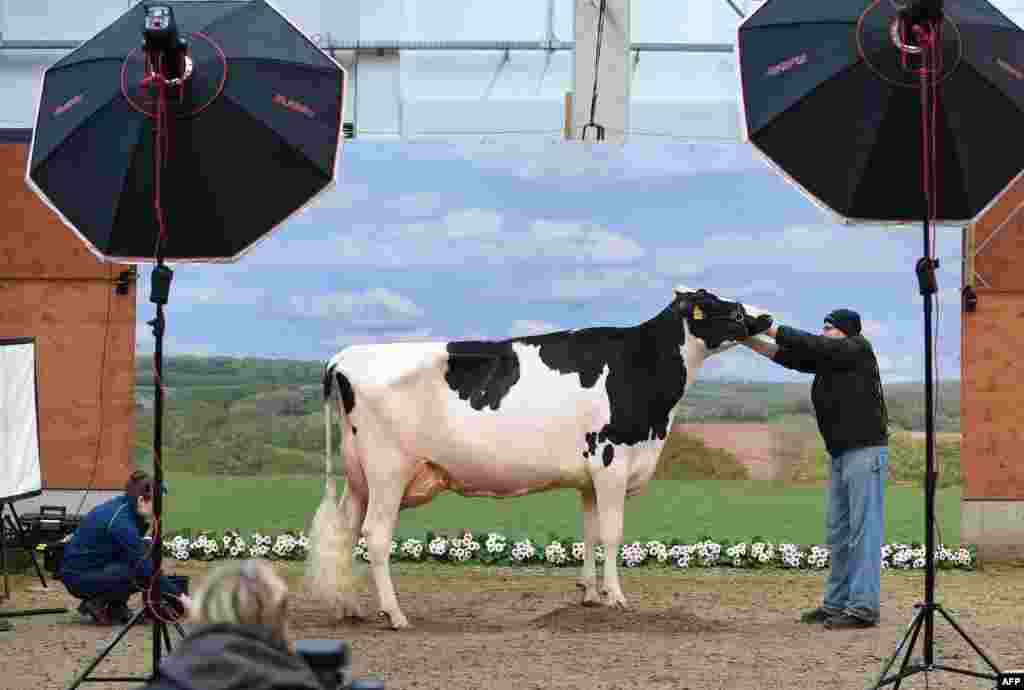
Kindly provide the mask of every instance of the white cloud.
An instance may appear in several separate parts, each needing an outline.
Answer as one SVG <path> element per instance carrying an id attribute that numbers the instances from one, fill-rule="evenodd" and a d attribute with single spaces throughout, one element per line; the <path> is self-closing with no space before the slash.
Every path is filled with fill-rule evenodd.
<path id="1" fill-rule="evenodd" d="M 423 191 L 401 196 L 386 206 L 404 217 L 428 217 L 440 213 L 444 207 L 444 199 L 440 193 Z"/>
<path id="2" fill-rule="evenodd" d="M 347 182 L 341 178 L 333 190 L 319 198 L 316 203 L 306 211 L 316 208 L 335 209 L 343 210 L 351 209 L 369 200 L 373 194 L 370 184 Z"/>
<path id="3" fill-rule="evenodd" d="M 350 345 L 378 344 L 398 342 L 447 342 L 465 340 L 488 340 L 489 336 L 486 332 L 476 329 L 472 329 L 453 335 L 426 327 L 405 329 L 397 327 L 393 329 L 376 329 L 369 332 L 356 329 L 347 329 L 336 332 L 329 337 L 321 341 L 323 345 L 334 348 L 340 348 Z"/>
<path id="4" fill-rule="evenodd" d="M 840 228 L 825 226 L 807 226 L 801 225 L 788 227 L 783 230 L 782 237 L 777 244 L 783 249 L 790 251 L 818 251 L 826 249 L 835 241 L 842 236 Z"/>
<path id="5" fill-rule="evenodd" d="M 361 292 L 337 292 L 321 295 L 294 296 L 288 300 L 290 314 L 306 318 L 336 320 L 360 329 L 388 329 L 400 324 L 409 324 L 419 321 L 425 314 L 424 310 L 409 299 L 386 288 L 375 288 Z"/>
<path id="6" fill-rule="evenodd" d="M 482 294 L 487 297 L 517 298 L 524 302 L 582 304 L 598 299 L 614 297 L 619 303 L 633 303 L 647 300 L 650 294 L 643 291 L 659 290 L 664 293 L 666 305 L 672 298 L 671 286 L 667 281 L 651 276 L 648 272 L 636 269 L 597 268 L 593 269 L 578 268 L 568 271 L 549 273 L 538 279 L 522 284 L 505 284 L 486 290 Z"/>
<path id="7" fill-rule="evenodd" d="M 452 211 L 443 218 L 442 229 L 445 236 L 451 240 L 465 240 L 487 242 L 493 242 L 498 240 L 501 232 L 503 223 L 502 216 L 493 211 L 471 208 Z M 406 227 L 405 234 L 410 234 L 412 228 Z M 433 226 L 428 226 L 427 231 L 432 230 Z"/>
<path id="8" fill-rule="evenodd" d="M 961 302 L 961 293 L 959 287 L 940 288 L 936 295 L 941 306 L 950 306 L 958 309 Z M 923 305 L 923 301 L 918 293 L 918 303 Z"/>
<path id="9" fill-rule="evenodd" d="M 757 236 L 732 232 L 709 232 L 701 247 L 693 252 L 700 256 L 705 267 L 719 265 L 777 267 L 792 273 L 859 274 L 882 273 L 905 273 L 912 278 L 918 250 L 910 233 L 895 241 L 891 229 L 866 226 L 823 225 L 795 225 L 782 228 L 780 237 L 769 225 L 766 233 Z M 879 251 L 884 246 L 887 251 Z"/>
<path id="10" fill-rule="evenodd" d="M 633 240 L 594 223 L 575 221 L 557 221 L 540 219 L 532 222 L 525 238 L 513 237 L 514 249 L 519 249 L 518 258 L 528 258 L 530 253 L 539 258 L 550 260 L 556 259 L 611 263 L 632 261 L 645 255 L 644 249 Z"/>
<path id="11" fill-rule="evenodd" d="M 888 374 L 893 374 L 906 373 L 916 368 L 917 364 L 916 358 L 911 355 L 896 355 L 892 356 L 881 354 L 877 356 L 880 373 Z"/>
<path id="12" fill-rule="evenodd" d="M 697 375 L 698 379 L 721 379 L 747 381 L 779 380 L 798 381 L 811 380 L 808 375 L 791 371 L 771 362 L 766 358 L 742 346 L 738 346 L 727 351 L 708 358 Z"/>
<path id="13" fill-rule="evenodd" d="M 163 344 L 163 353 L 165 358 L 175 356 L 188 354 L 201 356 L 230 355 L 224 348 L 213 342 L 196 342 L 184 340 L 172 335 L 165 334 Z M 145 357 L 152 356 L 155 340 L 151 327 L 144 323 L 136 323 L 136 356 Z"/>
<path id="14" fill-rule="evenodd" d="M 680 248 L 658 249 L 654 254 L 654 271 L 660 275 L 677 280 L 696 277 L 707 270 L 707 264 L 697 259 L 704 259 L 700 250 Z"/>
<path id="15" fill-rule="evenodd" d="M 372 332 L 367 332 L 356 330 L 342 330 L 320 342 L 325 346 L 339 349 L 349 345 L 381 344 L 382 343 L 435 341 L 441 339 L 433 335 L 432 328 L 419 328 L 408 330 L 397 329 L 391 330 L 380 330 Z"/>
<path id="16" fill-rule="evenodd" d="M 538 219 L 527 222 L 517 218 L 512 220 L 493 210 L 477 208 L 464 208 L 451 211 L 439 218 L 418 220 L 413 222 L 369 224 L 357 223 L 322 238 L 282 242 L 274 251 L 261 253 L 258 258 L 261 264 L 278 266 L 341 265 L 404 269 L 411 267 L 461 265 L 470 262 L 489 265 L 511 262 L 530 263 L 621 263 L 634 261 L 646 253 L 637 242 L 602 225 L 587 221 Z"/>
<path id="17" fill-rule="evenodd" d="M 888 335 L 889 331 L 888 327 L 881 322 L 874 320 L 867 319 L 862 321 L 862 332 L 867 338 L 883 337 Z"/>
<path id="18" fill-rule="evenodd" d="M 224 350 L 213 343 L 205 342 L 200 343 L 181 340 L 173 337 L 165 338 L 164 349 L 164 356 L 191 355 L 210 357 L 211 356 L 232 356 L 228 353 L 225 353 Z"/>
<path id="19" fill-rule="evenodd" d="M 172 286 L 169 302 L 174 303 L 182 300 L 202 305 L 260 306 L 266 304 L 270 297 L 270 293 L 264 289 L 229 286 Z"/>
<path id="20" fill-rule="evenodd" d="M 532 320 L 515 320 L 509 329 L 507 335 L 512 338 L 524 336 L 536 335 L 563 330 L 560 326 L 548 322 Z"/>
<path id="21" fill-rule="evenodd" d="M 736 300 L 743 298 L 753 297 L 762 298 L 782 297 L 786 294 L 783 286 L 774 280 L 760 279 L 754 279 L 739 287 L 723 289 L 719 292 L 711 291 L 725 299 Z"/>
<path id="22" fill-rule="evenodd" d="M 538 137 L 485 145 L 460 145 L 455 148 L 456 153 L 479 168 L 488 172 L 515 176 L 523 180 L 576 186 L 617 185 L 623 182 L 654 178 L 662 179 L 674 175 L 688 175 L 747 170 L 763 170 L 763 165 L 748 148 L 739 143 L 682 143 L 658 136 L 654 141 L 638 135 L 622 147 Z"/>

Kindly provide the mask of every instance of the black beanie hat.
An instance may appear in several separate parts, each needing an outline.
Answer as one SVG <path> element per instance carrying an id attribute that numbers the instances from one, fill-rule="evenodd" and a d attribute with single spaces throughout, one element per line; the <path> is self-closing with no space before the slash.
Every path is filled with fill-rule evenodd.
<path id="1" fill-rule="evenodd" d="M 849 309 L 838 309 L 831 312 L 825 317 L 824 321 L 831 324 L 848 336 L 854 336 L 861 333 L 861 320 L 858 313 Z"/>

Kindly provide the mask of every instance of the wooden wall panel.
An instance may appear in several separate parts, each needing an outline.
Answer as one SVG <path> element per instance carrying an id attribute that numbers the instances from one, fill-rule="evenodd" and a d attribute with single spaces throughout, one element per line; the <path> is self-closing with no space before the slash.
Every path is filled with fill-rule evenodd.
<path id="1" fill-rule="evenodd" d="M 963 435 L 962 462 L 965 499 L 1024 499 L 1024 454 L 1021 450 L 1024 443 L 1024 316 L 1024 292 L 988 290 L 978 287 L 978 311 L 962 314 L 961 422 Z"/>
<path id="2" fill-rule="evenodd" d="M 1021 261 L 1024 257 L 1024 179 L 1018 179 L 1002 196 L 997 199 L 990 209 L 977 220 L 970 229 L 973 234 L 973 246 L 980 249 L 974 257 L 968 257 L 968 267 L 973 269 L 973 285 L 1005 291 L 1024 291 L 1024 272 L 1021 268 Z"/>
<path id="3" fill-rule="evenodd" d="M 102 262 L 25 186 L 24 177 L 28 149 L 25 143 L 0 143 L 0 337 L 34 336 L 37 340 L 41 459 L 44 488 L 71 489 L 89 487 L 97 489 L 121 489 L 131 469 L 134 434 L 135 285 L 132 281 L 127 295 L 116 295 L 114 281 L 129 266 Z"/>

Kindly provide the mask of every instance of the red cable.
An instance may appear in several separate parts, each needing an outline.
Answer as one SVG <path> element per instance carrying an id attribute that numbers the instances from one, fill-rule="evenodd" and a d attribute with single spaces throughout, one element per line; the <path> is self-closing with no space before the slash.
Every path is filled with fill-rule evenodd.
<path id="1" fill-rule="evenodd" d="M 932 211 L 932 220 L 936 221 L 938 217 L 939 199 L 938 156 L 938 124 L 937 119 L 938 109 L 939 83 L 942 67 L 941 18 L 932 27 L 931 56 L 932 60 L 931 85 L 931 116 L 930 130 L 932 139 L 931 148 L 931 175 L 933 187 L 932 192 L 934 200 L 934 205 Z M 933 238 L 935 233 L 934 223 L 931 223 L 931 231 Z"/>
<path id="2" fill-rule="evenodd" d="M 163 244 L 167 238 L 167 231 L 164 219 L 161 201 L 161 172 L 165 165 L 164 154 L 169 142 L 169 132 L 167 112 L 167 91 L 168 81 L 161 72 L 162 66 L 162 55 L 154 65 L 147 55 L 147 63 L 150 67 L 149 72 L 143 80 L 141 85 L 146 86 L 155 84 L 157 91 L 157 106 L 155 114 L 155 138 L 154 157 L 155 161 L 154 184 L 154 207 L 159 228 L 158 243 Z"/>
<path id="3" fill-rule="evenodd" d="M 157 105 L 154 117 L 154 209 L 159 229 L 154 259 L 156 260 L 159 250 L 165 243 L 168 235 L 163 212 L 161 195 L 162 183 L 162 171 L 166 164 L 166 156 L 169 145 L 169 135 L 167 89 L 169 82 L 162 72 L 163 63 L 161 55 L 154 56 L 146 54 L 147 73 L 141 83 L 143 87 L 155 85 L 157 92 Z M 173 623 L 178 617 L 168 618 L 162 616 L 163 607 L 155 606 L 161 600 L 159 584 L 162 569 L 155 568 L 148 587 L 143 593 L 144 605 L 154 617 L 166 623 Z M 161 542 L 162 528 L 160 519 L 154 515 L 154 546 Z M 157 447 L 154 451 L 154 462 L 157 467 L 162 467 L 161 451 Z M 163 384 L 153 361 L 155 383 L 163 392 Z M 154 491 L 162 491 L 162 487 L 154 487 Z"/>
<path id="4" fill-rule="evenodd" d="M 913 26 L 922 52 L 922 62 L 919 74 L 921 81 L 922 127 L 922 178 L 927 207 L 926 212 L 930 220 L 936 219 L 938 214 L 937 153 L 937 124 L 938 76 L 941 69 L 941 55 L 940 26 L 929 24 Z M 931 108 L 928 107 L 928 97 L 931 96 Z"/>

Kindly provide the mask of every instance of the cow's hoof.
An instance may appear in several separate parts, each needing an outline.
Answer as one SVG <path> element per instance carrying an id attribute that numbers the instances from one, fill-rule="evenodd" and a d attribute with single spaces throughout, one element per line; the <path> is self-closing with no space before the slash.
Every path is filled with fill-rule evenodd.
<path id="1" fill-rule="evenodd" d="M 622 610 L 628 610 L 628 605 L 626 599 L 622 594 L 612 595 L 614 594 L 608 594 L 604 602 L 607 607 Z"/>
<path id="2" fill-rule="evenodd" d="M 353 609 L 346 609 L 341 612 L 340 619 L 343 620 L 358 621 L 362 621 L 366 618 L 362 611 Z"/>
<path id="3" fill-rule="evenodd" d="M 581 604 L 583 606 L 596 606 L 601 604 L 602 600 L 600 594 L 598 593 L 596 585 L 582 582 L 577 582 L 577 588 L 583 590 Z"/>
<path id="4" fill-rule="evenodd" d="M 400 611 L 396 614 L 392 614 L 386 611 L 382 610 L 378 612 L 378 617 L 387 619 L 389 627 L 393 630 L 398 630 L 409 629 L 412 627 L 404 615 Z"/>

